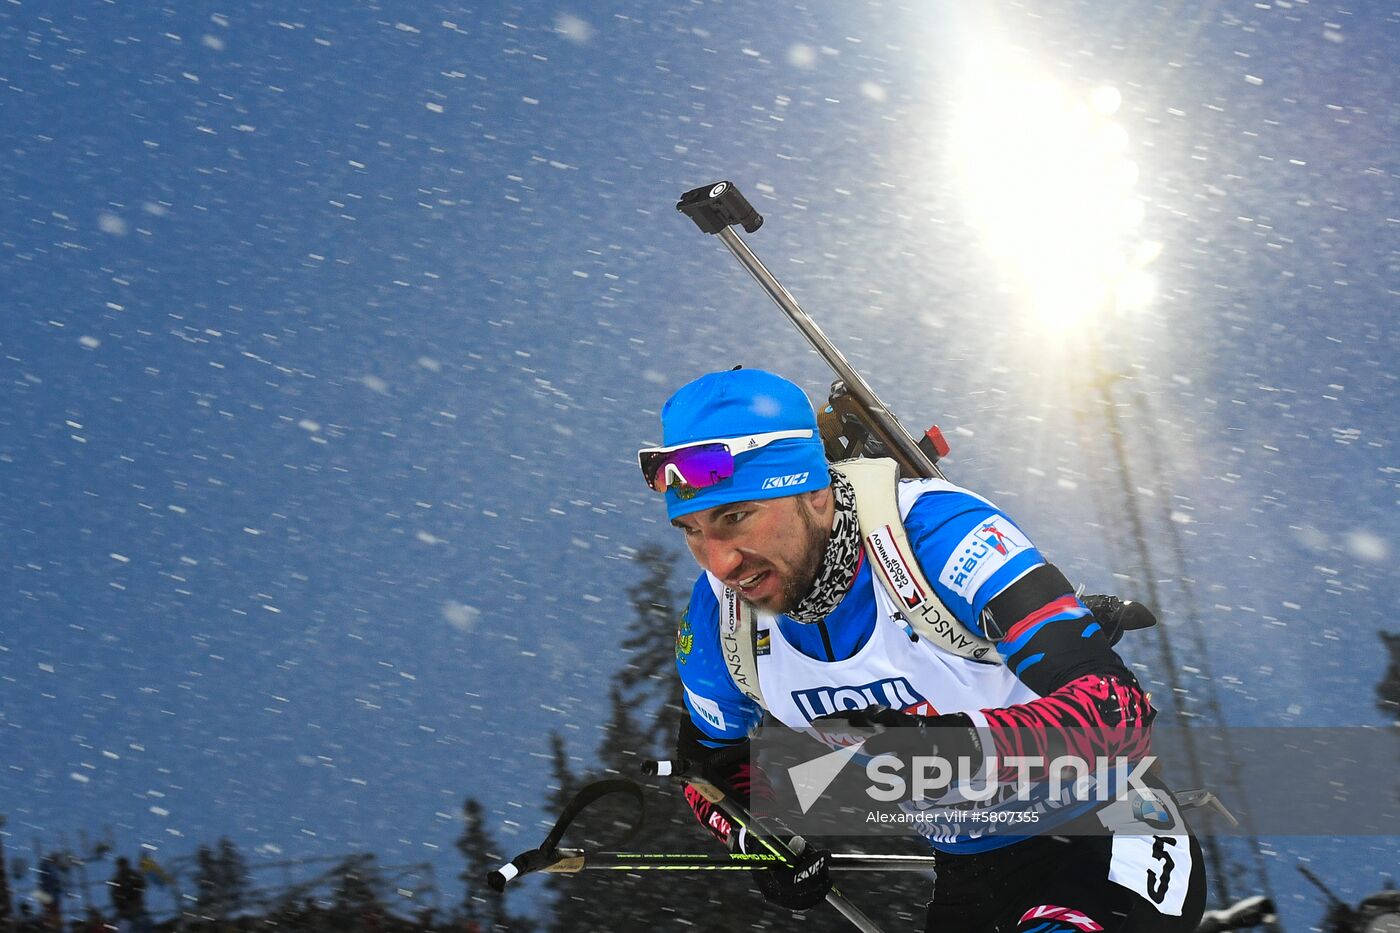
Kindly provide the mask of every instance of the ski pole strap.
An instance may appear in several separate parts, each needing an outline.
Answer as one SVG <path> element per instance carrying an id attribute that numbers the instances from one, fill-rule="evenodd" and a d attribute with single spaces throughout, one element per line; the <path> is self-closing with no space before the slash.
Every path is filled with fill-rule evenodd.
<path id="1" fill-rule="evenodd" d="M 613 794 L 625 794 L 634 798 L 637 805 L 637 820 L 614 845 L 619 847 L 629 841 L 642 828 L 645 808 L 641 787 L 634 782 L 622 779 L 610 779 L 590 783 L 578 791 L 565 806 L 541 846 L 516 856 L 511 862 L 488 875 L 488 885 L 499 893 L 510 881 L 519 876 L 543 869 L 558 862 L 564 855 L 558 851 L 558 845 L 575 818 L 588 807 L 600 799 Z"/>
<path id="2" fill-rule="evenodd" d="M 540 848 L 553 852 L 572 822 L 583 810 L 605 796 L 621 793 L 632 797 L 637 803 L 637 820 L 614 845 L 619 847 L 631 839 L 642 827 L 644 815 L 644 800 L 641 787 L 632 781 L 621 779 L 610 779 L 590 783 L 578 791 L 565 807 Z"/>

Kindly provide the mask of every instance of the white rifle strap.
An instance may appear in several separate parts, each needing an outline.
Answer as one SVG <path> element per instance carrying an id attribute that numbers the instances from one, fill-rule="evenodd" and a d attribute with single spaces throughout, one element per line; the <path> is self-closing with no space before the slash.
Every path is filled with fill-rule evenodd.
<path id="1" fill-rule="evenodd" d="M 721 596 L 720 641 L 723 656 L 731 677 L 739 690 L 765 710 L 767 709 L 760 691 L 756 655 L 756 635 L 755 614 L 752 608 L 741 600 L 734 589 L 725 587 Z"/>
<path id="2" fill-rule="evenodd" d="M 994 663 L 1001 660 L 992 642 L 972 632 L 949 611 L 928 581 L 918 563 L 905 531 L 898 500 L 898 464 L 892 459 L 863 459 L 846 460 L 832 466 L 851 483 L 855 491 L 858 524 L 867 554 L 877 570 L 875 574 L 909 622 L 914 633 L 946 651 L 971 660 Z"/>

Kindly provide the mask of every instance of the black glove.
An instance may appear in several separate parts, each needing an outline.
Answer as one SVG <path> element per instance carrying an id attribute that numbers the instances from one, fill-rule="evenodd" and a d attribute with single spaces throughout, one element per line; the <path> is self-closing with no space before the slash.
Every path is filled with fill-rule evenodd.
<path id="1" fill-rule="evenodd" d="M 960 757 L 969 759 L 970 773 L 975 773 L 980 769 L 983 758 L 981 742 L 970 717 L 962 713 L 942 714 L 930 717 L 918 716 L 879 705 L 856 710 L 845 710 L 817 718 L 810 723 L 813 729 L 827 736 L 847 741 L 865 741 L 860 750 L 862 754 L 873 757 L 891 753 L 906 762 L 916 756 L 939 756 L 955 764 Z"/>
<path id="2" fill-rule="evenodd" d="M 1104 633 L 1110 646 L 1115 645 L 1121 638 L 1124 632 L 1151 627 L 1157 621 L 1155 615 L 1143 604 L 1110 595 L 1091 594 L 1082 597 L 1081 601 L 1092 614 Z"/>
<path id="3" fill-rule="evenodd" d="M 752 872 L 756 885 L 767 901 L 793 911 L 802 911 L 823 902 L 832 886 L 830 874 L 831 851 L 810 846 L 801 836 L 793 836 L 787 841 L 797 856 L 795 865 L 756 869 Z"/>

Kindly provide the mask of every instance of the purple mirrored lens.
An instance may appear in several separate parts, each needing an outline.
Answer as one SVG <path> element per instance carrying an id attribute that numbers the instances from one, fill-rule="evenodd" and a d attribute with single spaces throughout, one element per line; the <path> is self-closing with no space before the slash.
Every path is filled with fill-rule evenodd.
<path id="1" fill-rule="evenodd" d="M 663 493 L 668 487 L 670 468 L 674 467 L 686 484 L 695 488 L 705 488 L 733 476 L 734 465 L 733 456 L 724 444 L 702 444 L 659 455 L 656 460 L 654 470 L 648 478 L 652 488 Z"/>

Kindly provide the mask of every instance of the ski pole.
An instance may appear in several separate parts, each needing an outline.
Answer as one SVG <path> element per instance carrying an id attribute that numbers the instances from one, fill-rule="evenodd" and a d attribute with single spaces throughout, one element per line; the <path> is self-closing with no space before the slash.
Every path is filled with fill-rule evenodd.
<path id="1" fill-rule="evenodd" d="M 630 780 L 612 779 L 594 782 L 580 789 L 567 804 L 540 846 L 515 856 L 509 863 L 488 874 L 487 882 L 494 891 L 503 891 L 506 885 L 515 878 L 536 871 L 564 870 L 556 867 L 561 861 L 579 857 L 581 853 L 571 850 L 566 854 L 558 848 L 564 834 L 577 816 L 589 806 L 603 797 L 621 793 L 629 795 L 637 802 L 638 818 L 617 844 L 630 840 L 642 827 L 644 819 L 644 800 L 640 786 Z"/>
<path id="2" fill-rule="evenodd" d="M 708 775 L 693 773 L 689 762 L 683 761 L 656 760 L 643 763 L 641 767 L 643 775 L 675 777 L 689 783 L 703 796 L 722 811 L 731 821 L 772 854 L 781 858 L 786 865 L 796 864 L 798 856 L 789 844 L 762 824 L 718 782 Z M 883 933 L 878 925 L 839 892 L 833 885 L 826 895 L 826 901 L 863 933 Z"/>
<path id="3" fill-rule="evenodd" d="M 590 852 L 576 848 L 558 848 L 557 844 L 573 820 L 588 806 L 602 797 L 625 792 L 641 802 L 641 788 L 632 782 L 623 780 L 606 780 L 587 785 L 574 796 L 542 845 L 514 857 L 510 862 L 488 875 L 489 886 L 498 892 L 518 877 L 537 872 L 573 874 L 585 870 L 670 870 L 703 871 L 747 870 L 772 865 L 788 865 L 788 857 L 774 853 L 639 853 L 612 851 Z M 839 853 L 832 856 L 832 868 L 844 871 L 925 871 L 934 868 L 932 857 L 888 854 Z M 624 836 L 624 841 L 641 828 L 641 819 Z"/>
<path id="4" fill-rule="evenodd" d="M 736 871 L 784 865 L 785 859 L 771 853 L 675 853 L 587 852 L 581 849 L 563 848 L 556 850 L 547 857 L 535 860 L 523 874 L 534 872 L 573 874 L 586 870 Z M 855 853 L 833 853 L 830 869 L 838 871 L 927 871 L 933 868 L 933 858 L 928 856 Z"/>
<path id="5" fill-rule="evenodd" d="M 866 417 L 867 426 L 908 476 L 945 478 L 935 462 L 915 440 L 814 321 L 764 265 L 732 228 L 736 223 L 752 234 L 762 225 L 763 219 L 730 181 L 722 181 L 687 191 L 676 204 L 677 210 L 689 216 L 703 232 L 716 235 L 829 365 Z M 939 442 L 930 435 L 930 443 L 936 447 Z"/>

